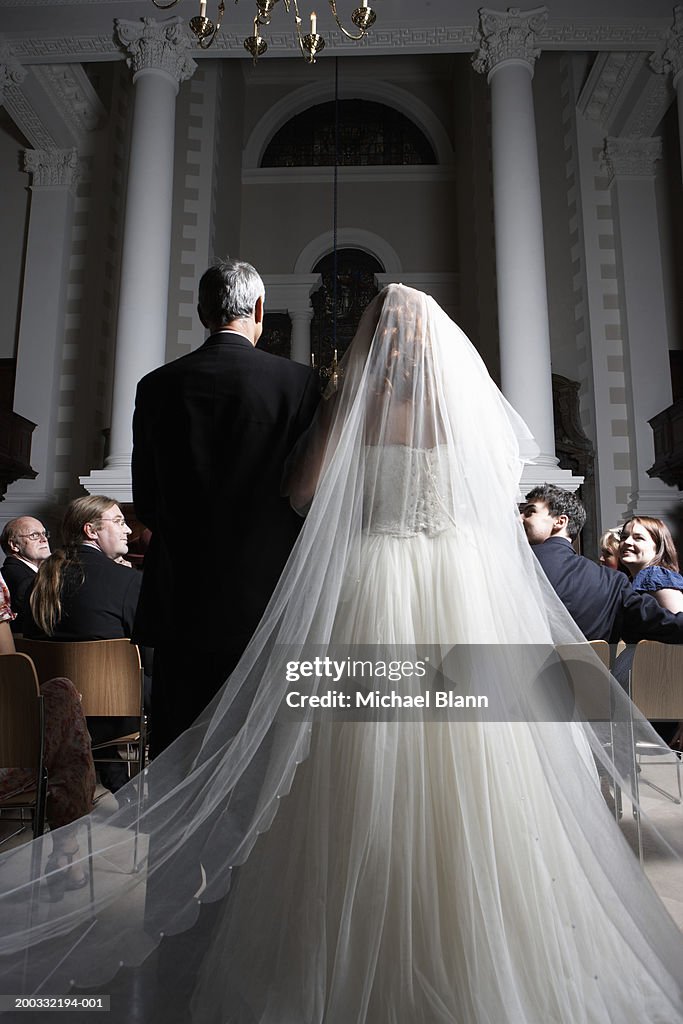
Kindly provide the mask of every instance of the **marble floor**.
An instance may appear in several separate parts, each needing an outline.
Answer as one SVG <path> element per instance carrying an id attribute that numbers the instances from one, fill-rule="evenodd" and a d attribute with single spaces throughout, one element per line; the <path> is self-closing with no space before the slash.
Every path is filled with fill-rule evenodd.
<path id="1" fill-rule="evenodd" d="M 111 982 L 89 989 L 76 990 L 83 995 L 108 994 L 111 999 L 111 1011 L 106 1014 L 82 1011 L 66 1018 L 76 1024 L 88 1024 L 96 1019 L 112 1024 L 190 1024 L 189 1003 L 191 993 L 188 988 L 179 987 L 172 966 L 179 958 L 188 969 L 183 975 L 192 979 L 198 972 L 216 920 L 225 910 L 225 902 L 204 907 L 198 925 L 190 931 L 163 941 L 138 969 L 122 968 Z M 683 806 L 656 797 L 643 790 L 641 797 L 644 809 L 671 847 L 668 852 L 659 844 L 655 845 L 648 831 L 644 828 L 642 837 L 645 869 L 650 881 L 679 927 L 683 930 Z M 25 1014 L 2 1014 L 2 1021 L 11 1024 L 54 1024 L 54 1013 L 31 1012 L 29 1016 Z M 624 800 L 621 828 L 635 852 L 638 848 L 638 830 L 630 804 Z M 142 907 L 116 906 L 112 911 L 111 927 L 115 927 L 116 914 L 143 913 Z M 101 800 L 114 799 L 102 793 Z"/>

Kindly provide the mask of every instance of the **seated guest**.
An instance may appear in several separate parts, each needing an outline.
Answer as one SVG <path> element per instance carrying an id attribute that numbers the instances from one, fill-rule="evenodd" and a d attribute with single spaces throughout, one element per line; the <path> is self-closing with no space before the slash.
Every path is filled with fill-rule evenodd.
<path id="1" fill-rule="evenodd" d="M 67 508 L 62 525 L 63 546 L 42 563 L 30 596 L 30 618 L 25 631 L 30 638 L 66 641 L 130 638 L 141 584 L 141 574 L 116 561 L 127 553 L 127 537 L 131 532 L 115 500 L 101 496 L 88 496 L 73 500 Z M 137 719 L 91 718 L 88 723 L 93 742 L 99 743 L 137 729 Z M 100 774 L 103 782 L 113 793 L 127 781 L 126 767 L 122 764 L 101 765 Z M 115 752 L 102 751 L 103 756 L 115 756 Z"/>
<path id="2" fill-rule="evenodd" d="M 24 612 L 25 600 L 35 580 L 35 576 L 42 561 L 50 556 L 49 533 L 40 521 L 29 516 L 23 516 L 11 520 L 6 524 L 0 536 L 0 545 L 6 556 L 2 569 L 4 580 L 10 592 L 12 609 L 15 617 L 10 625 L 13 633 L 24 633 Z"/>
<path id="3" fill-rule="evenodd" d="M 667 525 L 660 519 L 643 516 L 634 516 L 623 525 L 620 537 L 619 556 L 622 564 L 631 578 L 633 590 L 638 593 L 649 593 L 663 607 L 675 613 L 683 611 L 683 576 L 679 571 L 678 557 L 673 539 Z M 677 750 L 683 745 L 683 721 L 673 726 L 669 722 L 654 723 L 657 731 Z"/>
<path id="4" fill-rule="evenodd" d="M 683 611 L 683 576 L 679 571 L 678 557 L 672 536 L 666 524 L 660 519 L 642 516 L 634 516 L 623 525 L 620 536 L 619 557 L 632 582 L 633 591 L 652 594 L 661 606 L 675 613 Z"/>
<path id="5" fill-rule="evenodd" d="M 78 889 L 88 881 L 79 864 L 50 877 L 50 872 L 70 864 L 79 849 L 75 831 L 63 828 L 91 811 L 95 786 L 95 772 L 87 727 L 78 692 L 68 679 L 56 678 L 43 683 L 40 687 L 44 702 L 45 734 L 44 757 L 48 775 L 48 793 L 46 816 L 51 830 L 62 829 L 53 838 L 53 850 L 47 862 L 48 884 L 52 899 L 60 899 L 66 889 Z M 0 769 L 0 797 L 7 798 L 31 788 L 35 785 L 35 773 L 19 766 Z M 0 655 L 15 653 L 15 646 L 9 624 L 13 616 L 8 589 L 0 575 Z"/>
<path id="6" fill-rule="evenodd" d="M 621 527 L 614 527 L 606 531 L 602 536 L 600 540 L 600 552 L 598 560 L 599 564 L 615 570 L 620 570 L 619 559 L 619 546 L 621 538 Z"/>
<path id="7" fill-rule="evenodd" d="M 527 495 L 521 518 L 527 537 L 549 581 L 583 633 L 590 640 L 601 639 L 614 644 L 621 639 L 632 645 L 644 638 L 673 643 L 683 643 L 683 614 L 672 614 L 660 606 L 652 596 L 634 592 L 625 574 L 600 566 L 577 553 L 571 545 L 586 521 L 585 509 L 575 494 L 550 484 L 545 484 L 531 490 Z"/>

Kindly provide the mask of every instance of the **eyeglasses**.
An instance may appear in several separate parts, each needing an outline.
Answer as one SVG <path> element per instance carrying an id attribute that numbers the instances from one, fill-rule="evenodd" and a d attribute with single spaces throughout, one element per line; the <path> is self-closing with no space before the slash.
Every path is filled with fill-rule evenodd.
<path id="1" fill-rule="evenodd" d="M 126 526 L 126 520 L 122 515 L 117 517 L 111 518 L 102 517 L 99 522 L 110 522 L 114 524 L 119 527 Z"/>
<path id="2" fill-rule="evenodd" d="M 42 531 L 35 531 L 28 534 L 22 535 L 16 535 L 18 539 L 27 539 L 33 542 L 40 540 L 42 538 L 49 539 L 50 535 L 49 531 L 44 530 Z"/>

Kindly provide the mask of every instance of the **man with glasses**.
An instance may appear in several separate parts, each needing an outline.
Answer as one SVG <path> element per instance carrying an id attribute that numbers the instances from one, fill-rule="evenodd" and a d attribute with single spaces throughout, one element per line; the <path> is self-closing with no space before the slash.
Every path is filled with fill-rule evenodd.
<path id="1" fill-rule="evenodd" d="M 26 635 L 33 639 L 65 641 L 105 640 L 131 637 L 141 582 L 141 574 L 118 562 L 127 553 L 130 530 L 118 505 L 112 498 L 100 495 L 88 495 L 74 500 L 67 506 L 62 523 L 62 545 L 45 562 L 32 590 L 31 607 L 27 609 Z M 135 730 L 137 719 L 90 718 L 87 725 L 94 743 L 100 743 Z M 127 780 L 127 770 L 123 762 L 102 765 L 99 770 L 104 785 L 115 793 Z"/>
<path id="2" fill-rule="evenodd" d="M 24 606 L 40 564 L 50 555 L 49 534 L 40 521 L 30 516 L 22 516 L 10 520 L 5 526 L 0 537 L 0 545 L 6 556 L 2 569 L 2 574 L 10 592 L 12 610 L 17 617 L 11 622 L 12 632 L 23 633 L 25 624 Z"/>

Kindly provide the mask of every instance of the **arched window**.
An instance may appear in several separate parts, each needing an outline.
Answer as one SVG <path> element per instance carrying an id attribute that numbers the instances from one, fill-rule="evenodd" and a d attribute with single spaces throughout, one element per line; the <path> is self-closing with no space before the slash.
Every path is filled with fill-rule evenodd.
<path id="1" fill-rule="evenodd" d="M 433 148 L 424 134 L 416 124 L 399 111 L 380 103 L 357 99 L 339 100 L 339 166 L 411 165 L 433 164 L 437 162 Z M 261 167 L 332 166 L 335 162 L 335 102 L 329 101 L 310 108 L 297 115 L 280 128 L 268 144 L 261 161 Z"/>

